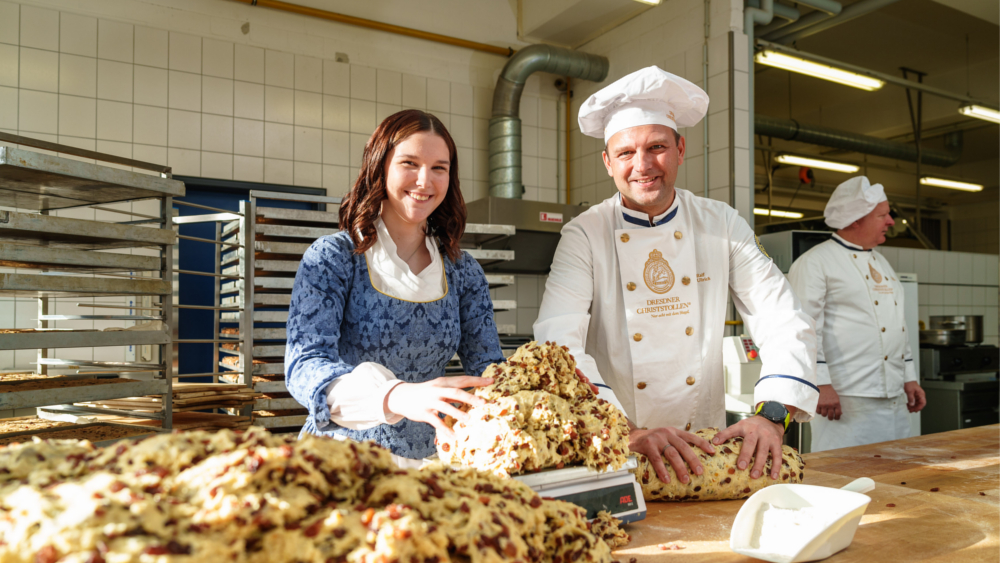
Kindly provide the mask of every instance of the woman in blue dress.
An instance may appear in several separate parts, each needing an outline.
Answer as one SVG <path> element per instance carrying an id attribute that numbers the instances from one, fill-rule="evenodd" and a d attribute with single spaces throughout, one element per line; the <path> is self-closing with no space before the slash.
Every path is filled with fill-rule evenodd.
<path id="1" fill-rule="evenodd" d="M 286 376 L 289 393 L 310 412 L 302 432 L 358 440 L 373 440 L 392 451 L 398 461 L 419 460 L 435 453 L 435 431 L 451 435 L 438 414 L 446 414 L 464 420 L 467 416 L 452 403 L 481 405 L 484 401 L 462 389 L 489 385 L 493 380 L 472 376 L 444 377 L 445 364 L 457 353 L 468 374 L 481 374 L 489 364 L 503 361 L 487 282 L 480 264 L 458 247 L 466 222 L 466 209 L 460 189 L 456 146 L 438 118 L 419 110 L 404 110 L 386 118 L 366 144 L 359 176 L 339 209 L 340 232 L 317 239 L 305 253 L 295 279 L 287 325 Z"/>

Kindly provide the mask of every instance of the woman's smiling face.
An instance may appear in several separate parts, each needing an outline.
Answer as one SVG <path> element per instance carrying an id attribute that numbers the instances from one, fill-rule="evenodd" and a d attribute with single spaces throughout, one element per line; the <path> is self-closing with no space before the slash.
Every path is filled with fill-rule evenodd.
<path id="1" fill-rule="evenodd" d="M 405 139 L 393 148 L 386 162 L 386 184 L 387 198 L 383 205 L 383 216 L 390 214 L 394 216 L 390 220 L 397 219 L 405 223 L 423 226 L 429 217 L 444 199 L 449 188 L 451 160 L 448 147 L 443 137 L 431 132 L 418 132 Z"/>

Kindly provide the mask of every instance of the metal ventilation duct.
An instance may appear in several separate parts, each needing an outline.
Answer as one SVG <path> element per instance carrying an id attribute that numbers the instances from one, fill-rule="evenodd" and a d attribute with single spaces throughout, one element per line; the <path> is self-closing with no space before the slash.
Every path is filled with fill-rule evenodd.
<path id="1" fill-rule="evenodd" d="M 754 120 L 755 134 L 851 151 L 860 153 L 913 162 L 917 162 L 917 150 L 915 146 L 897 142 L 814 125 L 804 125 L 794 120 L 781 119 L 767 116 L 757 115 Z M 961 155 L 961 137 L 949 136 L 946 140 L 949 151 L 921 148 L 921 160 L 923 164 L 946 167 L 956 164 Z"/>
<path id="2" fill-rule="evenodd" d="M 517 52 L 505 65 L 497 82 L 494 94 L 492 116 L 489 126 L 489 180 L 491 196 L 518 199 L 522 197 L 521 122 L 519 115 L 519 105 L 525 82 L 532 73 L 540 71 L 563 76 L 599 82 L 607 77 L 610 62 L 606 57 L 545 45 L 532 45 Z"/>

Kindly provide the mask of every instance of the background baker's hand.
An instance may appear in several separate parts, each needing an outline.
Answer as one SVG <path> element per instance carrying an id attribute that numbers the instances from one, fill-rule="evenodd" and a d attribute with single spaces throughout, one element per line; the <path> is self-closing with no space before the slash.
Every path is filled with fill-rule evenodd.
<path id="1" fill-rule="evenodd" d="M 455 435 L 451 428 L 447 427 L 438 415 L 439 413 L 451 416 L 459 421 L 464 422 L 468 420 L 468 414 L 455 407 L 452 403 L 467 404 L 474 407 L 486 404 L 485 400 L 463 390 L 470 387 L 484 387 L 494 383 L 492 378 L 465 376 L 457 377 L 442 377 L 422 383 L 402 383 L 394 387 L 386 396 L 383 406 L 385 412 L 402 416 L 410 420 L 431 424 L 444 439 L 453 440 Z"/>
<path id="2" fill-rule="evenodd" d="M 842 410 L 838 395 L 831 385 L 819 385 L 820 394 L 817 406 L 817 415 L 826 417 L 830 420 L 839 420 L 842 415 Z"/>
<path id="3" fill-rule="evenodd" d="M 689 469 L 696 475 L 701 475 L 704 471 L 698 456 L 689 444 L 693 444 L 709 454 L 714 456 L 715 450 L 710 443 L 695 434 L 671 427 L 649 429 L 631 429 L 629 436 L 629 447 L 632 452 L 646 455 L 660 480 L 665 483 L 670 483 L 670 478 L 663 460 L 663 454 L 682 483 L 690 482 Z"/>
<path id="4" fill-rule="evenodd" d="M 772 456 L 771 479 L 778 479 L 782 463 L 782 440 L 784 433 L 783 425 L 772 422 L 760 416 L 751 416 L 719 432 L 712 440 L 713 444 L 719 445 L 731 438 L 739 436 L 743 438 L 743 444 L 737 460 L 737 466 L 740 470 L 744 470 L 748 467 L 751 456 L 754 456 L 754 464 L 750 472 L 751 478 L 756 479 L 762 475 L 768 455 Z"/>
<path id="5" fill-rule="evenodd" d="M 589 386 L 595 395 L 599 394 L 599 390 L 597 386 L 590 382 L 589 377 L 588 379 L 578 367 L 576 370 L 576 375 L 585 383 Z"/>
<path id="6" fill-rule="evenodd" d="M 926 395 L 924 391 L 917 382 L 904 382 L 904 388 L 907 398 L 909 412 L 914 413 L 919 412 L 926 406 Z"/>

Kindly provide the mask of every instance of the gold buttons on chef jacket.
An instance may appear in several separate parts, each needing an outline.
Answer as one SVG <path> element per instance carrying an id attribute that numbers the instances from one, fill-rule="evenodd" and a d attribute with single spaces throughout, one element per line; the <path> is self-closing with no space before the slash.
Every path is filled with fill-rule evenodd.
<path id="1" fill-rule="evenodd" d="M 630 239 L 629 235 L 626 233 L 625 233 L 620 236 L 620 240 L 624 243 L 627 243 Z"/>
<path id="2" fill-rule="evenodd" d="M 691 429 L 691 423 L 687 423 L 685 427 L 685 430 L 688 431 Z"/>
<path id="3" fill-rule="evenodd" d="M 878 304 L 878 301 L 876 300 L 875 299 L 874 303 L 877 307 Z"/>
<path id="4" fill-rule="evenodd" d="M 881 331 L 884 333 L 886 330 L 886 328 L 884 327 L 882 327 Z"/>
<path id="5" fill-rule="evenodd" d="M 636 284 L 632 282 L 628 282 L 627 286 L 626 286 L 629 291 L 634 291 L 636 287 Z"/>
<path id="6" fill-rule="evenodd" d="M 886 355 L 884 358 L 885 362 L 886 361 L 888 360 L 888 356 Z"/>
<path id="7" fill-rule="evenodd" d="M 640 333 L 636 333 L 633 335 L 633 339 L 637 342 L 641 341 L 642 339 L 642 334 Z"/>
<path id="8" fill-rule="evenodd" d="M 678 231 L 675 231 L 674 233 L 674 237 L 677 239 L 681 239 L 683 236 L 682 232 Z"/>
<path id="9" fill-rule="evenodd" d="M 685 334 L 689 336 L 693 334 L 693 328 L 691 327 L 687 327 L 685 330 Z"/>
<path id="10" fill-rule="evenodd" d="M 695 382 L 695 378 L 690 376 L 688 378 L 687 376 L 686 383 L 689 385 L 693 385 Z"/>
<path id="11" fill-rule="evenodd" d="M 685 285 L 685 286 L 690 284 L 690 278 L 686 276 L 682 278 L 682 284 Z"/>
<path id="12" fill-rule="evenodd" d="M 644 382 L 640 382 L 637 384 L 637 388 L 641 390 L 645 388 L 646 387 L 646 383 Z"/>
<path id="13" fill-rule="evenodd" d="M 869 279 L 869 275 L 866 275 L 866 280 Z"/>
<path id="14" fill-rule="evenodd" d="M 857 254 L 853 254 L 853 257 L 856 258 L 857 258 Z"/>

